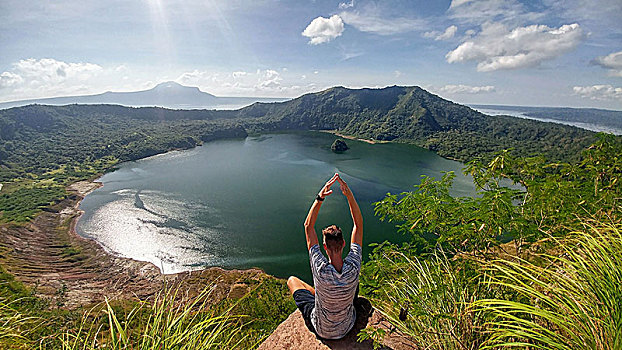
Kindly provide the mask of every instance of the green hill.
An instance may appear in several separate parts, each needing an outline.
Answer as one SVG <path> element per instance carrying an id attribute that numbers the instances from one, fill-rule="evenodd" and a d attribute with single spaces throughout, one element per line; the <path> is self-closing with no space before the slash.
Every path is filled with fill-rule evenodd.
<path id="1" fill-rule="evenodd" d="M 480 155 L 489 156 L 503 149 L 513 148 L 519 155 L 543 154 L 552 160 L 568 159 L 575 156 L 585 147 L 594 141 L 594 133 L 570 126 L 519 119 L 506 116 L 487 116 L 470 108 L 441 98 L 418 87 L 402 87 L 394 86 L 381 89 L 351 89 L 336 87 L 318 93 L 308 94 L 287 102 L 267 104 L 258 103 L 237 111 L 241 118 L 260 118 L 267 122 L 267 129 L 334 130 L 357 137 L 385 141 L 409 142 L 436 151 L 439 155 L 465 161 L 469 161 Z"/>

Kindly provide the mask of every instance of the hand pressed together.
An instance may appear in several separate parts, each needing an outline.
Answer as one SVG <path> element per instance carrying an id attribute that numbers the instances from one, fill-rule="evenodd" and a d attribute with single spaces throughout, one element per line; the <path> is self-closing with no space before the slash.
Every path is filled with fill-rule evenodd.
<path id="1" fill-rule="evenodd" d="M 331 179 L 327 181 L 318 194 L 319 198 L 324 198 L 331 194 L 333 192 L 330 188 L 339 177 L 339 176 L 336 172 Z"/>
<path id="2" fill-rule="evenodd" d="M 351 195 L 352 192 L 350 190 L 348 186 L 344 180 L 337 174 L 336 173 L 337 179 L 338 183 L 339 182 L 342 193 L 346 196 Z"/>

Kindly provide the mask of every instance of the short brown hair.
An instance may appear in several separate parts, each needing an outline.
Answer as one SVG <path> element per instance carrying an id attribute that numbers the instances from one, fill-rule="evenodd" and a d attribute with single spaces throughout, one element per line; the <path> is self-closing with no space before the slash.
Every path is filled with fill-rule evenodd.
<path id="1" fill-rule="evenodd" d="M 338 226 L 334 225 L 330 225 L 322 230 L 323 238 L 324 238 L 324 242 L 329 250 L 334 251 L 341 249 L 343 247 L 344 243 L 343 235 L 341 230 Z"/>

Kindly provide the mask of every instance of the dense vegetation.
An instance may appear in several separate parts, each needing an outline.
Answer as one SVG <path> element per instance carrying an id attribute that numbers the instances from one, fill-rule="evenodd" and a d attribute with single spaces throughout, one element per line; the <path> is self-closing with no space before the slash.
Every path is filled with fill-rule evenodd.
<path id="1" fill-rule="evenodd" d="M 225 119 L 214 122 L 210 111 L 176 111 L 157 108 L 144 108 L 138 109 L 115 106 L 80 106 L 74 105 L 65 107 L 31 106 L 0 111 L 0 181 L 4 186 L 0 195 L 1 221 L 26 222 L 37 212 L 62 196 L 65 186 L 78 180 L 87 179 L 110 169 L 119 162 L 138 159 L 175 149 L 187 149 L 208 141 L 220 138 L 247 137 L 245 129 Z"/>
<path id="2" fill-rule="evenodd" d="M 484 347 L 579 349 L 616 349 L 622 345 L 622 261 L 619 254 L 622 249 L 622 140 L 608 134 L 585 150 L 579 161 L 568 163 L 548 163 L 541 157 L 515 159 L 504 151 L 488 163 L 470 162 L 464 172 L 471 174 L 479 188 L 478 197 L 451 197 L 448 192 L 452 177 L 450 173 L 440 180 L 426 178 L 411 192 L 388 196 L 376 204 L 376 212 L 383 218 L 396 222 L 401 231 L 412 236 L 412 241 L 402 246 L 385 244 L 376 248 L 362 275 L 365 293 L 400 332 L 419 348 L 438 349 L 477 349 Z M 363 336 L 381 339 L 384 331 L 368 329 Z M 503 239 L 514 239 L 503 245 Z"/>
<path id="3" fill-rule="evenodd" d="M 376 248 L 362 275 L 362 290 L 399 331 L 414 343 L 440 349 L 470 349 L 501 344 L 545 344 L 548 338 L 561 343 L 572 329 L 568 325 L 574 320 L 534 313 L 544 290 L 557 288 L 559 275 L 549 274 L 551 265 L 579 280 L 572 286 L 604 288 L 606 294 L 593 292 L 588 316 L 581 316 L 582 335 L 595 330 L 588 327 L 596 318 L 599 334 L 607 340 L 611 333 L 610 318 L 620 326 L 620 287 L 615 287 L 597 271 L 612 271 L 611 280 L 620 281 L 619 260 L 606 260 L 601 253 L 607 249 L 589 238 L 596 236 L 615 252 L 619 248 L 620 211 L 621 137 L 606 136 L 597 141 L 596 134 L 572 127 L 506 117 L 490 117 L 442 99 L 416 87 L 393 87 L 379 90 L 334 88 L 281 103 L 257 104 L 235 111 L 177 111 L 158 108 L 131 108 L 104 105 L 30 106 L 0 111 L 0 223 L 26 224 L 41 210 L 65 196 L 65 185 L 78 180 L 93 178 L 122 161 L 137 159 L 178 148 L 189 148 L 217 138 L 244 137 L 250 133 L 286 130 L 332 130 L 367 139 L 415 143 L 449 157 L 469 162 L 465 171 L 472 175 L 481 192 L 474 198 L 453 198 L 449 194 L 453 174 L 447 174 L 441 181 L 425 177 L 413 192 L 388 196 L 377 205 L 377 214 L 396 223 L 401 231 L 412 236 L 412 241 L 401 247 L 385 244 Z M 90 349 L 105 343 L 112 348 L 166 348 L 154 338 L 156 333 L 182 340 L 184 332 L 192 332 L 205 348 L 238 345 L 248 348 L 267 335 L 294 308 L 282 283 L 264 283 L 240 301 L 227 300 L 203 313 L 179 304 L 172 305 L 168 293 L 150 302 L 132 302 L 128 305 L 104 304 L 85 316 L 79 311 L 52 310 L 7 274 L 2 274 L 0 301 L 0 345 L 27 349 L 40 340 L 45 348 Z M 543 306 L 548 311 L 575 310 L 558 298 Z M 525 269 L 540 269 L 542 280 L 523 281 L 519 273 Z M 546 339 L 522 330 L 535 324 L 548 332 Z M 367 330 L 362 337 L 382 338 L 383 330 Z M 533 291 L 520 289 L 521 283 L 535 286 Z M 602 303 L 615 305 L 608 309 L 598 308 Z"/>

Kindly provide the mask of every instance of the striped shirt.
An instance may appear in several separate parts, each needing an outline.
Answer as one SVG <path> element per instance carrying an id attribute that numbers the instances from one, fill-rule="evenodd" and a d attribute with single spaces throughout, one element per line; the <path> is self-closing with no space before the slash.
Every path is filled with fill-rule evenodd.
<path id="1" fill-rule="evenodd" d="M 356 315 L 353 303 L 358 283 L 362 257 L 362 247 L 355 243 L 351 243 L 349 252 L 344 260 L 341 273 L 337 272 L 335 268 L 320 251 L 319 245 L 313 245 L 309 250 L 311 268 L 315 289 L 315 307 L 311 314 L 311 321 L 318 335 L 326 339 L 339 339 L 345 336 L 354 326 Z"/>

